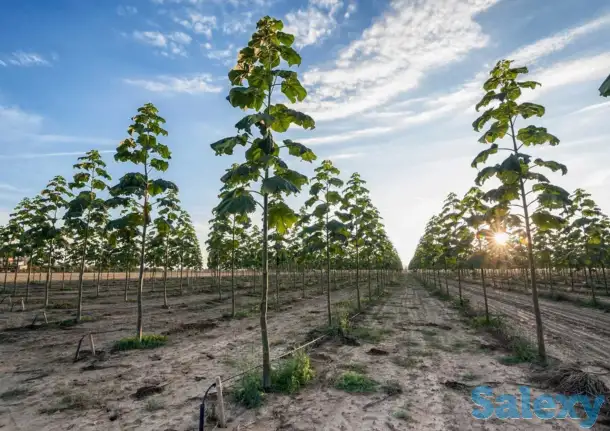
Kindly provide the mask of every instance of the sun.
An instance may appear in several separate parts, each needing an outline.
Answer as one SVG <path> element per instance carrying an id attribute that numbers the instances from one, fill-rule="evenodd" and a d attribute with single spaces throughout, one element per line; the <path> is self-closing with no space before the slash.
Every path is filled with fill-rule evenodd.
<path id="1" fill-rule="evenodd" d="M 501 246 L 505 245 L 508 241 L 509 239 L 509 235 L 505 232 L 498 232 L 494 234 L 494 240 L 496 243 L 497 244 Z"/>

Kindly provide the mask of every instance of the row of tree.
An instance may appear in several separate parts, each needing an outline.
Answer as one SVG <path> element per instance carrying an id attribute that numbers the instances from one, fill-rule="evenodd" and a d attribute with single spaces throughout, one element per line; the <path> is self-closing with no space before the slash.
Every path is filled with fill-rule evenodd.
<path id="1" fill-rule="evenodd" d="M 294 125 L 310 131 L 316 124 L 310 116 L 286 106 L 287 102 L 302 102 L 308 95 L 292 66 L 301 64 L 301 57 L 293 48 L 294 36 L 283 32 L 283 22 L 267 16 L 258 21 L 256 30 L 246 47 L 239 51 L 237 63 L 228 75 L 231 86 L 227 99 L 234 108 L 253 111 L 236 124 L 237 133 L 210 145 L 216 155 L 233 155 L 236 146 L 246 147 L 244 161 L 230 166 L 221 178 L 220 202 L 214 210 L 210 236 L 207 243 L 211 266 L 228 265 L 233 271 L 237 267 L 259 266 L 262 273 L 262 287 L 260 309 L 260 321 L 263 361 L 263 388 L 270 389 L 270 361 L 267 320 L 270 261 L 276 263 L 276 275 L 282 261 L 290 260 L 301 268 L 324 267 L 326 277 L 328 322 L 332 323 L 330 299 L 331 266 L 338 259 L 355 261 L 357 297 L 360 301 L 359 269 L 362 250 L 370 268 L 374 264 L 379 268 L 403 269 L 401 263 L 382 226 L 378 212 L 371 203 L 363 182 L 357 174 L 353 175 L 345 188 L 338 169 L 328 160 L 322 162 L 311 179 L 288 166 L 287 157 L 310 163 L 318 158 L 311 149 L 290 139 L 279 140 L 277 136 Z M 285 200 L 286 196 L 298 194 L 309 183 L 309 196 L 299 214 L 290 208 Z M 250 227 L 250 216 L 257 211 L 261 214 L 261 228 Z"/>
<path id="2" fill-rule="evenodd" d="M 502 151 L 508 154 L 504 160 L 480 169 L 473 188 L 461 199 L 453 193 L 448 196 L 440 214 L 433 216 L 427 224 L 409 267 L 437 280 L 438 272 L 452 270 L 457 272 L 460 300 L 462 268 L 479 269 L 487 316 L 486 267 L 508 272 L 509 276 L 521 275 L 531 290 L 537 329 L 539 357 L 546 359 L 542 321 L 539 307 L 537 286 L 545 268 L 552 287 L 552 272 L 567 270 L 574 286 L 574 272 L 582 269 L 585 277 L 594 269 L 600 269 L 605 283 L 605 267 L 609 264 L 610 222 L 587 193 L 579 188 L 572 194 L 551 182 L 541 171 L 548 170 L 566 175 L 568 167 L 555 161 L 532 157 L 524 152 L 524 147 L 557 146 L 560 140 L 545 128 L 526 123 L 517 128 L 517 122 L 528 122 L 531 117 L 543 117 L 545 109 L 542 105 L 519 101 L 524 89 L 536 89 L 541 83 L 521 80 L 520 76 L 528 72 L 527 67 L 513 67 L 511 61 L 503 60 L 497 63 L 483 87 L 485 94 L 475 109 L 488 108 L 473 124 L 475 131 L 485 130 L 478 142 L 488 146 L 476 156 L 471 165 L 476 168 Z M 492 178 L 496 186 L 485 191 L 480 187 Z M 499 146 L 502 141 L 508 142 L 508 146 Z"/>
<path id="3" fill-rule="evenodd" d="M 134 267 L 139 268 L 138 285 L 138 335 L 142 333 L 142 291 L 145 268 L 152 269 L 162 268 L 164 272 L 165 302 L 167 306 L 167 271 L 176 268 L 200 269 L 202 265 L 201 251 L 193 224 L 188 213 L 181 206 L 176 185 L 160 178 L 153 178 L 154 172 L 163 172 L 169 167 L 170 150 L 157 140 L 158 135 L 168 135 L 161 127 L 164 122 L 152 104 L 147 104 L 138 110 L 128 131 L 129 137 L 120 143 L 114 158 L 118 162 L 131 162 L 138 170 L 125 174 L 114 186 L 108 185 L 112 179 L 99 152 L 93 149 L 80 158 L 74 166 L 74 175 L 70 183 L 62 176 L 55 176 L 35 198 L 25 198 L 17 205 L 6 226 L 0 227 L 0 251 L 5 270 L 4 290 L 10 259 L 15 274 L 13 294 L 16 288 L 20 261 L 27 264 L 27 280 L 25 286 L 25 301 L 29 296 L 32 271 L 35 265 L 46 268 L 44 307 L 49 307 L 52 271 L 76 270 L 79 275 L 76 321 L 81 321 L 84 278 L 85 271 L 97 273 L 97 295 L 102 271 L 123 270 L 127 273 Z"/>

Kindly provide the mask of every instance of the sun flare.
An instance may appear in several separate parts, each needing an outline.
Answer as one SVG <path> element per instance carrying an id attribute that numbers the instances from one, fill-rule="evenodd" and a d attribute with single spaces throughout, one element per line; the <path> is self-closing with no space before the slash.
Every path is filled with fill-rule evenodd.
<path id="1" fill-rule="evenodd" d="M 499 245 L 505 245 L 509 239 L 509 235 L 505 232 L 498 232 L 494 234 L 494 241 Z"/>

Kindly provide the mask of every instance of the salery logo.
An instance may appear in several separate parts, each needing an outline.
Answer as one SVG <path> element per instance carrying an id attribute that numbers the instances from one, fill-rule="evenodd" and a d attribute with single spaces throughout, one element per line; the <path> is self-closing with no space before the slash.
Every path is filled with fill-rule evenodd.
<path id="1" fill-rule="evenodd" d="M 578 422 L 581 428 L 590 428 L 596 423 L 601 408 L 605 401 L 604 396 L 591 397 L 583 395 L 576 395 L 544 394 L 534 397 L 531 393 L 531 388 L 527 386 L 519 386 L 519 395 L 507 394 L 495 394 L 492 388 L 488 386 L 478 386 L 472 390 L 471 399 L 476 406 L 471 413 L 477 419 L 488 419 L 494 416 L 500 419 L 532 419 L 536 417 L 543 420 L 558 419 L 566 419 L 570 418 Z M 579 404 L 585 414 L 579 414 L 578 409 Z"/>

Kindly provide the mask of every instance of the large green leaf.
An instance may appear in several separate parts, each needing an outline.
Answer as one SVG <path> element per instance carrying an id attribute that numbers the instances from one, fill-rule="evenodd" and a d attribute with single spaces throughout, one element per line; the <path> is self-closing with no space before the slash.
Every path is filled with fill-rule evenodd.
<path id="1" fill-rule="evenodd" d="M 499 170 L 499 166 L 497 164 L 496 166 L 492 166 L 486 167 L 480 171 L 475 179 L 475 183 L 479 186 L 480 186 L 486 181 L 497 174 Z"/>
<path id="2" fill-rule="evenodd" d="M 233 155 L 233 150 L 236 145 L 240 145 L 244 146 L 247 144 L 248 138 L 246 134 L 241 135 L 236 135 L 238 136 L 224 138 L 210 145 L 213 150 L 214 150 L 216 155 L 223 155 L 221 154 L 229 155 Z"/>
<path id="3" fill-rule="evenodd" d="M 305 161 L 311 162 L 317 159 L 317 157 L 312 150 L 305 146 L 301 144 L 288 139 L 283 141 L 287 148 L 288 148 L 289 154 L 300 158 Z"/>
<path id="4" fill-rule="evenodd" d="M 288 46 L 280 46 L 279 51 L 281 58 L 287 62 L 289 66 L 296 65 L 301 65 L 301 58 L 299 54 L 292 48 Z"/>
<path id="5" fill-rule="evenodd" d="M 235 126 L 238 131 L 244 130 L 246 132 L 250 135 L 252 134 L 251 127 L 257 124 L 265 124 L 268 126 L 274 122 L 273 116 L 265 113 L 255 113 L 257 114 L 248 115 L 242 118 Z"/>
<path id="6" fill-rule="evenodd" d="M 561 217 L 554 215 L 547 211 L 541 210 L 534 212 L 531 216 L 532 223 L 537 226 L 540 231 L 544 231 L 562 228 L 566 223 L 565 219 Z"/>
<path id="7" fill-rule="evenodd" d="M 492 124 L 488 130 L 479 140 L 480 143 L 494 143 L 497 139 L 501 139 L 506 135 L 509 126 L 507 122 L 497 121 Z"/>
<path id="8" fill-rule="evenodd" d="M 264 102 L 265 92 L 256 87 L 232 87 L 227 98 L 232 106 L 244 109 L 253 109 L 257 111 L 261 108 Z"/>
<path id="9" fill-rule="evenodd" d="M 245 214 L 254 212 L 256 208 L 256 202 L 250 192 L 242 188 L 236 188 L 238 189 L 231 190 L 225 193 L 222 200 L 214 211 L 220 215 L 229 214 Z"/>
<path id="10" fill-rule="evenodd" d="M 538 158 L 534 160 L 534 164 L 538 166 L 542 166 L 547 168 L 555 172 L 559 170 L 562 172 L 562 176 L 567 174 L 567 167 L 563 164 L 553 161 L 545 161 L 539 158 Z"/>
<path id="11" fill-rule="evenodd" d="M 320 203 L 322 204 L 317 205 L 313 212 L 313 215 L 317 217 L 322 217 L 326 215 L 328 213 L 329 209 L 329 205 L 325 203 Z"/>
<path id="12" fill-rule="evenodd" d="M 301 84 L 295 74 L 291 78 L 283 80 L 281 84 L 281 92 L 293 103 L 304 100 L 307 95 L 307 91 L 305 89 Z"/>
<path id="13" fill-rule="evenodd" d="M 277 175 L 263 180 L 261 187 L 261 193 L 275 194 L 282 193 L 298 193 L 299 190 L 296 186 L 286 179 Z"/>
<path id="14" fill-rule="evenodd" d="M 479 163 L 485 163 L 490 155 L 496 154 L 498 151 L 498 145 L 496 144 L 492 144 L 490 148 L 487 149 L 480 152 L 475 158 L 471 164 L 471 167 L 476 168 Z"/>
<path id="15" fill-rule="evenodd" d="M 268 213 L 269 228 L 277 230 L 278 233 L 283 234 L 287 232 L 289 228 L 293 226 L 297 222 L 298 218 L 297 214 L 295 214 L 293 210 L 288 207 L 286 203 L 279 201 L 277 201 L 270 205 L 269 204 Z"/>
<path id="16" fill-rule="evenodd" d="M 530 117 L 535 116 L 542 117 L 545 113 L 545 108 L 541 105 L 526 102 L 519 106 L 519 113 L 526 119 Z"/>
<path id="17" fill-rule="evenodd" d="M 303 186 L 309 182 L 308 177 L 296 171 L 289 169 L 282 169 L 277 171 L 277 175 L 283 178 L 289 182 L 293 185 L 300 191 Z"/>
<path id="18" fill-rule="evenodd" d="M 560 141 L 557 137 L 547 132 L 547 129 L 543 127 L 538 127 L 531 125 L 530 126 L 520 129 L 517 134 L 517 139 L 522 142 L 525 146 L 536 145 L 541 145 L 547 143 L 553 146 L 558 145 Z"/>
<path id="19" fill-rule="evenodd" d="M 315 122 L 311 117 L 301 112 L 289 108 L 282 104 L 277 104 L 270 107 L 270 114 L 273 116 L 274 120 L 270 127 L 275 131 L 282 133 L 289 129 L 291 123 L 304 128 L 305 129 L 315 129 Z"/>

